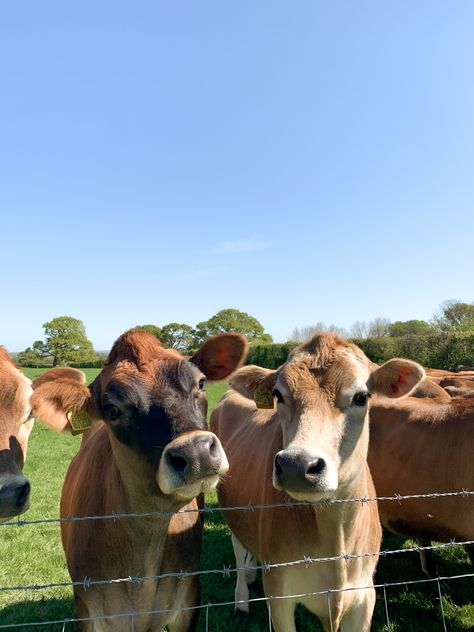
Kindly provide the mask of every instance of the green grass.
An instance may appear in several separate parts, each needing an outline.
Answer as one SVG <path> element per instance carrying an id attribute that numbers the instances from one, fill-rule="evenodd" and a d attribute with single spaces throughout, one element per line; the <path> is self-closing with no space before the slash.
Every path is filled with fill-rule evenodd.
<path id="1" fill-rule="evenodd" d="M 25 586 L 69 581 L 60 540 L 59 525 L 0 526 L 0 587 Z M 79 447 L 80 438 L 56 434 L 37 423 L 30 438 L 25 472 L 32 484 L 31 509 L 22 518 L 30 520 L 58 517 L 60 490 L 69 463 Z M 392 632 L 442 632 L 443 628 L 437 584 L 433 583 L 387 588 L 388 608 Z M 0 624 L 19 624 L 28 622 L 56 620 L 73 617 L 71 588 L 60 587 L 41 590 L 15 591 L 0 591 Z M 217 510 L 206 515 L 202 563 L 202 569 L 221 569 L 235 565 L 229 533 L 221 514 L 217 509 L 216 494 L 212 493 L 205 501 Z M 474 630 L 474 592 L 472 579 L 450 580 L 442 584 L 443 605 L 448 631 L 453 632 Z M 422 579 L 418 556 L 415 552 L 381 558 L 376 578 L 376 583 L 390 583 Z M 236 575 L 209 574 L 202 578 L 202 604 L 233 601 Z M 467 556 L 462 548 L 456 547 L 437 554 L 442 573 L 447 576 L 473 572 Z M 227 606 L 209 608 L 209 630 L 216 632 L 232 632 L 238 629 L 232 622 L 233 607 Z M 263 603 L 251 604 L 251 622 L 247 630 L 254 632 L 268 629 L 267 611 Z M 372 631 L 387 632 L 383 592 L 378 592 Z M 297 629 L 307 631 L 321 631 L 319 623 L 302 608 L 297 611 Z M 386 533 L 382 549 L 397 549 L 412 546 L 412 541 Z M 226 383 L 206 385 L 210 411 L 226 389 Z M 197 628 L 198 632 L 205 631 L 205 613 L 201 612 Z M 43 632 L 60 632 L 62 628 L 57 625 L 38 628 Z M 98 369 L 86 370 L 89 382 L 97 375 Z M 21 626 L 18 630 L 31 632 L 37 628 Z M 34 378 L 34 369 L 26 372 Z"/>

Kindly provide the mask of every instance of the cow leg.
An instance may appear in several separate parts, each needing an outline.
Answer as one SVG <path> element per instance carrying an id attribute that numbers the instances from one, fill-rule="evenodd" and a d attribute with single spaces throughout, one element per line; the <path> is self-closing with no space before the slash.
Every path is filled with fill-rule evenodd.
<path id="1" fill-rule="evenodd" d="M 168 628 L 169 632 L 190 632 L 195 631 L 200 611 L 197 607 L 200 603 L 200 587 L 198 579 L 194 577 L 184 579 L 180 580 L 180 589 L 184 591 L 183 597 L 180 601 L 180 607 L 189 609 L 179 611 L 168 624 Z M 158 630 L 162 631 L 162 625 Z"/>
<path id="2" fill-rule="evenodd" d="M 435 558 L 432 549 L 424 551 L 419 551 L 420 561 L 422 570 L 426 577 L 430 579 L 437 577 L 438 573 Z M 427 547 L 431 546 L 431 540 L 428 538 L 418 538 L 417 540 L 419 547 Z"/>
<path id="3" fill-rule="evenodd" d="M 371 622 L 372 620 L 376 597 L 375 588 L 364 590 L 361 594 L 362 599 L 357 603 L 351 606 L 350 610 L 344 616 L 341 621 L 340 632 L 369 632 L 371 628 Z"/>
<path id="4" fill-rule="evenodd" d="M 296 605 L 291 599 L 277 599 L 269 600 L 267 603 L 273 626 L 274 632 L 297 632 L 295 622 L 295 609 Z"/>
<path id="5" fill-rule="evenodd" d="M 234 616 L 236 623 L 244 625 L 248 623 L 249 615 L 249 603 L 248 605 L 249 594 L 248 583 L 255 580 L 256 575 L 255 564 L 251 563 L 253 559 L 248 552 L 242 545 L 232 532 L 231 537 L 236 563 L 237 573 L 237 577 L 235 593 L 235 601 Z M 248 570 L 248 561 L 252 567 Z"/>

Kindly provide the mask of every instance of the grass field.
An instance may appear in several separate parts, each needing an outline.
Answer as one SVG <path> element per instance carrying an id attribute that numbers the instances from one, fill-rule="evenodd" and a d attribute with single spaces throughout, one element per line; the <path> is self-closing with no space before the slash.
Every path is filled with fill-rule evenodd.
<path id="1" fill-rule="evenodd" d="M 59 620 L 72 617 L 72 590 L 67 587 L 57 587 L 40 590 L 3 590 L 19 586 L 35 586 L 69 581 L 60 541 L 58 523 L 18 526 L 0 526 L 0 626 Z M 32 483 L 31 508 L 22 518 L 29 520 L 52 518 L 59 516 L 59 501 L 62 482 L 69 463 L 79 446 L 81 438 L 56 434 L 36 423 L 30 439 L 28 457 L 24 470 Z M 388 609 L 392 632 L 442 632 L 443 626 L 437 583 L 387 588 Z M 472 579 L 449 580 L 441 584 L 443 608 L 448 631 L 455 632 L 474 630 L 474 584 Z M 221 569 L 235 566 L 228 530 L 220 513 L 216 511 L 206 515 L 202 563 L 202 569 Z M 416 552 L 381 558 L 376 578 L 377 583 L 389 583 L 423 579 Z M 214 604 L 233 600 L 235 577 L 219 575 L 205 575 L 202 580 L 202 604 Z M 455 547 L 437 555 L 442 574 L 448 576 L 459 575 L 472 572 L 467 556 L 461 548 Z M 232 621 L 232 606 L 209 608 L 209 630 L 216 632 L 240 630 Z M 266 607 L 261 603 L 251 605 L 251 624 L 247 629 L 253 632 L 268 630 Z M 383 594 L 379 591 L 372 630 L 377 632 L 388 631 Z M 298 613 L 298 630 L 321 631 L 320 625 L 302 608 Z M 381 549 L 397 549 L 412 546 L 412 541 L 386 534 Z M 211 410 L 226 388 L 226 384 L 208 384 L 207 391 Z M 46 632 L 59 632 L 64 628 L 57 624 L 36 628 L 24 625 L 12 629 L 32 632 L 37 629 Z M 205 631 L 205 617 L 203 612 L 198 623 L 198 631 Z M 212 494 L 206 500 L 209 505 L 217 507 L 216 495 Z M 92 380 L 99 370 L 86 370 L 88 381 Z M 35 377 L 35 370 L 29 370 L 29 377 Z M 67 625 L 65 630 L 71 630 L 73 626 Z"/>

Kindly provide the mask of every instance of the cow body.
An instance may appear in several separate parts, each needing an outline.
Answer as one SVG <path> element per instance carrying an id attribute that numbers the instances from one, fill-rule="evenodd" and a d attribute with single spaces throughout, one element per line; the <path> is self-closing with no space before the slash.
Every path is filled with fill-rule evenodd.
<path id="1" fill-rule="evenodd" d="M 223 507 L 282 503 L 290 499 L 308 502 L 303 506 L 255 509 L 251 511 L 226 511 L 225 516 L 232 532 L 237 567 L 242 568 L 248 551 L 255 560 L 272 565 L 310 558 L 335 557 L 340 559 L 332 561 L 286 565 L 263 572 L 262 579 L 266 596 L 285 597 L 268 602 L 275 632 L 295 632 L 294 611 L 297 603 L 302 603 L 319 617 L 325 631 L 338 630 L 363 632 L 369 630 L 375 599 L 373 580 L 381 538 L 381 532 L 376 503 L 329 503 L 321 502 L 373 496 L 375 492 L 366 460 L 368 441 L 367 407 L 369 390 L 396 396 L 411 389 L 423 375 L 422 369 L 414 363 L 399 361 L 389 369 L 375 369 L 358 348 L 331 334 L 321 334 L 294 350 L 284 365 L 275 371 L 249 367 L 240 370 L 231 380 L 232 387 L 240 392 L 226 394 L 211 416 L 211 427 L 221 439 L 229 461 L 229 472 L 217 489 Z M 248 587 L 244 571 L 239 571 L 236 592 L 236 612 L 239 618 L 248 612 Z M 267 391 L 276 403 L 276 410 L 258 410 L 252 396 L 259 406 Z M 342 558 L 343 554 L 356 555 L 350 562 Z M 368 552 L 374 555 L 362 557 Z"/>
<path id="2" fill-rule="evenodd" d="M 158 512 L 153 516 L 62 523 L 62 539 L 72 580 L 85 583 L 74 588 L 76 618 L 84 619 L 81 628 L 89 631 L 129 630 L 131 625 L 138 632 L 161 630 L 167 625 L 171 632 L 184 632 L 193 628 L 197 613 L 193 608 L 199 604 L 199 588 L 196 577 L 156 579 L 163 574 L 197 570 L 200 564 L 201 522 L 195 497 L 213 488 L 229 465 L 217 437 L 207 430 L 206 417 L 207 404 L 203 390 L 204 378 L 222 379 L 238 366 L 244 357 L 247 342 L 240 336 L 230 334 L 210 339 L 189 361 L 173 350 L 164 349 L 150 333 L 132 330 L 119 338 L 114 345 L 106 365 L 89 389 L 59 380 L 36 390 L 33 400 L 40 416 L 57 417 L 58 428 L 67 421 L 66 411 L 86 410 L 93 423 L 67 473 L 61 500 L 61 517 Z M 97 581 L 131 577 L 150 578 L 139 581 L 87 586 L 86 578 Z M 145 613 L 134 616 L 115 616 L 126 613 Z M 175 513 L 182 508 L 193 510 L 186 513 Z"/>
<path id="3" fill-rule="evenodd" d="M 378 496 L 387 496 L 453 492 L 474 489 L 474 469 L 472 465 L 472 447 L 474 443 L 474 400 L 457 398 L 446 401 L 408 397 L 402 401 L 394 403 L 381 401 L 373 402 L 370 409 L 371 434 L 368 461 Z M 446 542 L 453 540 L 474 540 L 474 498 L 453 496 L 451 497 L 425 498 L 399 501 L 379 501 L 379 511 L 382 525 L 392 531 L 417 538 L 426 545 L 431 540 Z M 432 576 L 434 572 L 433 563 L 430 556 L 422 555 L 422 566 L 426 574 Z"/>
<path id="4" fill-rule="evenodd" d="M 30 397 L 32 393 L 31 381 L 25 377 L 23 373 L 14 366 L 7 352 L 0 346 L 0 521 L 5 521 L 28 510 L 29 504 L 30 484 L 22 472 L 23 465 L 26 457 L 27 443 L 34 421 L 31 416 Z"/>

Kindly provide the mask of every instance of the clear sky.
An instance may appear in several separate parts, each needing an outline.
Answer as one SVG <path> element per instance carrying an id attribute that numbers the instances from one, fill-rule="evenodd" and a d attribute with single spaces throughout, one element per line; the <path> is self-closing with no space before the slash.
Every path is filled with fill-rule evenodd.
<path id="1" fill-rule="evenodd" d="M 17 352 L 43 336 L 42 324 L 56 316 L 70 315 L 82 320 L 96 349 L 107 349 L 120 333 L 136 324 L 182 322 L 194 325 L 231 306 L 254 315 L 277 341 L 285 340 L 294 329 L 322 321 L 348 327 L 355 321 L 384 317 L 394 320 L 429 319 L 446 298 L 473 301 L 474 160 L 474 2 L 468 1 L 246 1 L 82 0 L 78 2 L 24 0 L 0 3 L 0 256 L 1 270 L 0 343 Z"/>

